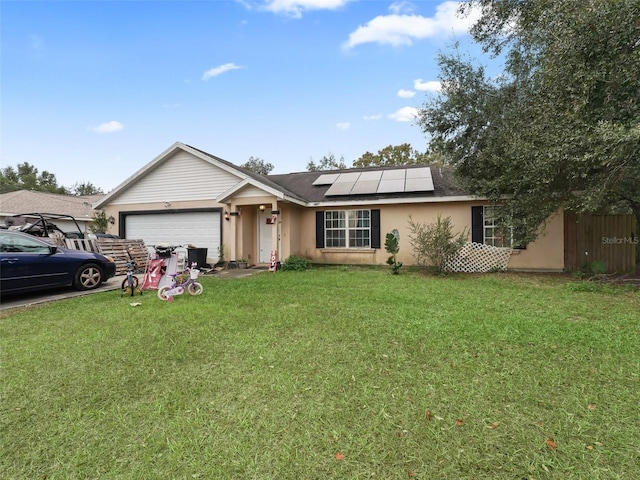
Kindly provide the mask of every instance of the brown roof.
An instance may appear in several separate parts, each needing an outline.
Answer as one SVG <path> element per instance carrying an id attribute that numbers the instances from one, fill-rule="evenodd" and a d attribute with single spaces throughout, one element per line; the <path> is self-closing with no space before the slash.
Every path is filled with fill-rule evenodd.
<path id="1" fill-rule="evenodd" d="M 48 213 L 70 215 L 79 220 L 92 220 L 94 213 L 92 205 L 104 195 L 76 196 L 24 190 L 17 191 L 0 194 L 0 214 L 5 216 L 23 213 Z"/>
<path id="2" fill-rule="evenodd" d="M 291 192 L 296 196 L 310 203 L 319 202 L 354 200 L 372 200 L 402 198 L 426 198 L 461 196 L 469 195 L 460 186 L 454 175 L 453 167 L 443 166 L 416 165 L 412 166 L 402 166 L 355 168 L 340 170 L 302 172 L 265 176 L 268 180 Z M 340 196 L 326 196 L 325 194 L 331 185 L 313 185 L 313 183 L 320 175 L 328 173 L 341 173 L 388 170 L 403 168 L 407 169 L 430 166 L 435 191 L 429 192 L 419 192 L 387 194 L 375 194 Z"/>

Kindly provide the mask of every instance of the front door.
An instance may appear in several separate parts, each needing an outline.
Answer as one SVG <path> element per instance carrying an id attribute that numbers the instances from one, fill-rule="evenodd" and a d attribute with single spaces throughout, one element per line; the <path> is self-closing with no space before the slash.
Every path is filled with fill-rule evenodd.
<path id="1" fill-rule="evenodd" d="M 273 229 L 277 226 L 273 224 L 267 224 L 267 215 L 258 213 L 258 246 L 259 254 L 258 263 L 270 263 L 270 254 L 272 250 L 272 237 Z"/>

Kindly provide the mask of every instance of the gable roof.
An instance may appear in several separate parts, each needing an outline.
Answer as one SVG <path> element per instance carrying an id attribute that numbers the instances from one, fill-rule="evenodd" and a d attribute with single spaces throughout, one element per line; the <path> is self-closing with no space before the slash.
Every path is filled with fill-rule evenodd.
<path id="1" fill-rule="evenodd" d="M 286 187 L 271 180 L 269 176 L 265 176 L 254 172 L 245 168 L 238 166 L 193 147 L 189 147 L 203 155 L 211 157 L 223 162 L 233 169 L 246 175 L 245 179 L 228 191 L 224 193 L 217 198 L 219 202 L 223 203 L 235 193 L 248 185 L 263 189 L 267 192 L 279 198 L 286 198 L 296 203 L 304 203 L 304 199 Z"/>
<path id="2" fill-rule="evenodd" d="M 410 203 L 467 200 L 473 198 L 461 188 L 455 178 L 453 168 L 448 166 L 413 165 L 407 166 L 373 167 L 323 171 L 310 171 L 286 174 L 262 175 L 215 156 L 197 148 L 177 142 L 128 178 L 96 203 L 94 208 L 102 208 L 126 189 L 134 185 L 139 179 L 159 166 L 179 150 L 185 151 L 238 177 L 238 183 L 215 199 L 221 203 L 226 203 L 237 193 L 250 186 L 258 188 L 279 199 L 305 206 L 334 205 L 343 205 L 365 203 Z M 433 191 L 364 194 L 360 195 L 326 195 L 331 185 L 312 185 L 322 174 L 349 174 L 361 172 L 373 172 L 389 170 L 426 168 L 430 167 L 433 184 Z"/>
<path id="3" fill-rule="evenodd" d="M 26 190 L 19 190 L 17 191 L 0 194 L 0 215 L 7 216 L 16 214 L 37 212 L 70 215 L 79 220 L 89 221 L 93 219 L 94 211 L 91 205 L 104 196 L 102 195 L 76 196 Z"/>
<path id="4" fill-rule="evenodd" d="M 178 151 L 183 150 L 205 161 L 237 176 L 242 180 L 248 175 L 248 171 L 237 166 L 227 161 L 180 142 L 176 142 L 170 147 L 130 176 L 117 186 L 93 206 L 96 208 L 102 208 L 119 195 L 125 190 L 131 187 L 147 174 L 160 166 Z"/>

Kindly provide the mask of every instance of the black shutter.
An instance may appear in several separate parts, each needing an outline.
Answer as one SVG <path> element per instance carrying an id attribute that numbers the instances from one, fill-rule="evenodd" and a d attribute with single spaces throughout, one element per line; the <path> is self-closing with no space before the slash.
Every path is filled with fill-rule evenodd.
<path id="1" fill-rule="evenodd" d="M 377 249 L 381 248 L 380 225 L 380 209 L 371 209 L 371 248 Z"/>
<path id="2" fill-rule="evenodd" d="M 325 248 L 324 225 L 324 211 L 316 211 L 316 248 Z"/>
<path id="3" fill-rule="evenodd" d="M 481 244 L 484 243 L 484 236 L 483 207 L 481 206 L 471 206 L 472 222 L 472 242 Z"/>

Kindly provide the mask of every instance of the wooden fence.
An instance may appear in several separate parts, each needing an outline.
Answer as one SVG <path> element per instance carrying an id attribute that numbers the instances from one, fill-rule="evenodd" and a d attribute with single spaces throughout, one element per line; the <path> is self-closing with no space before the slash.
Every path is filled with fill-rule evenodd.
<path id="1" fill-rule="evenodd" d="M 634 273 L 636 269 L 636 253 L 640 242 L 635 217 L 631 215 L 578 215 L 570 213 L 565 213 L 564 222 L 565 256 L 565 271 L 574 271 L 582 268 L 594 261 L 605 262 L 608 273 Z"/>
<path id="2" fill-rule="evenodd" d="M 127 263 L 132 260 L 135 260 L 140 270 L 146 270 L 148 259 L 148 252 L 143 240 L 107 239 L 108 238 L 95 240 L 89 239 L 70 239 L 68 238 L 64 240 L 67 248 L 96 252 L 112 257 L 116 264 L 116 275 L 125 274 L 127 270 Z"/>

